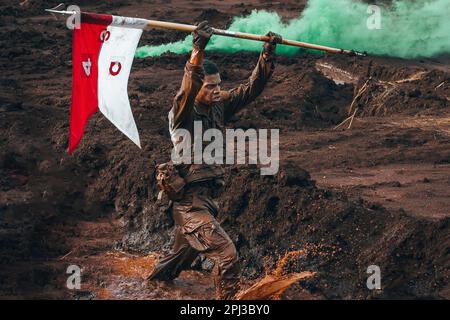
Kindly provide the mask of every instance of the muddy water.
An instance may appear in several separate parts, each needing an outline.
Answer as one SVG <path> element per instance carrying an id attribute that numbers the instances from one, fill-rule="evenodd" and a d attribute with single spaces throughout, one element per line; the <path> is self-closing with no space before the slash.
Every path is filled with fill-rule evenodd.
<path id="1" fill-rule="evenodd" d="M 158 259 L 158 254 L 154 253 L 145 256 L 133 255 L 124 252 L 114 251 L 108 251 L 83 261 L 87 281 L 83 286 L 84 294 L 75 296 L 75 298 L 84 298 L 104 300 L 114 299 L 211 299 L 214 295 L 213 279 L 210 273 L 190 270 L 181 272 L 180 277 L 170 282 L 162 282 L 156 281 L 150 282 L 146 280 Z M 287 253 L 277 263 L 276 268 L 260 279 L 254 281 L 242 280 L 243 291 L 238 294 L 238 299 L 246 300 L 251 299 L 280 299 L 284 291 L 296 282 L 314 276 L 315 272 L 287 273 L 284 269 L 289 261 L 305 254 L 304 249 Z"/>
<path id="2" fill-rule="evenodd" d="M 146 280 L 159 258 L 158 253 L 151 253 L 147 255 L 137 255 L 115 250 L 102 250 L 99 246 L 95 255 L 86 256 L 76 248 L 70 251 L 71 256 L 65 256 L 60 259 L 82 267 L 82 290 L 71 296 L 76 299 L 97 299 L 101 300 L 120 299 L 210 299 L 214 296 L 213 278 L 210 273 L 191 270 L 183 271 L 178 279 L 168 282 L 154 281 L 150 282 Z M 281 256 L 272 270 L 266 270 L 266 275 L 253 281 L 242 279 L 242 290 L 238 295 L 238 299 L 281 299 L 283 292 L 298 281 L 316 276 L 314 272 L 291 273 L 287 271 L 289 264 L 298 259 L 306 259 L 308 254 L 318 254 L 321 249 L 312 246 L 307 249 L 288 252 Z M 84 234 L 84 238 L 77 239 L 81 242 L 103 243 L 108 239 L 101 238 L 108 235 L 104 232 L 95 240 L 95 223 L 90 223 L 92 234 Z M 98 222 L 100 228 L 105 228 L 104 223 Z"/>
<path id="3" fill-rule="evenodd" d="M 71 239 L 72 248 L 69 253 L 57 260 L 59 264 L 68 265 L 74 264 L 81 267 L 81 290 L 71 291 L 65 291 L 69 298 L 80 299 L 125 299 L 129 300 L 140 299 L 209 299 L 214 296 L 213 280 L 209 274 L 191 270 L 183 272 L 178 279 L 171 282 L 150 282 L 146 280 L 160 256 L 156 253 L 149 253 L 145 255 L 132 254 L 112 249 L 116 240 L 122 236 L 122 231 L 118 226 L 118 221 L 114 219 L 108 223 L 101 221 L 87 222 L 79 224 L 83 231 L 78 236 Z"/>

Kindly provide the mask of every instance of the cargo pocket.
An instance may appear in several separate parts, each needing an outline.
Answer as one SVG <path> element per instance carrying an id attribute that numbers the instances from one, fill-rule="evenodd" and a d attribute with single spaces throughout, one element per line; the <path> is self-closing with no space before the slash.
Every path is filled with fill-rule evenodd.
<path id="1" fill-rule="evenodd" d="M 201 252 L 209 251 L 217 249 L 227 245 L 227 244 L 231 243 L 231 240 L 216 221 L 212 221 L 205 224 L 199 226 L 190 232 L 186 232 L 189 230 L 185 228 L 185 235 L 186 239 L 193 248 Z"/>

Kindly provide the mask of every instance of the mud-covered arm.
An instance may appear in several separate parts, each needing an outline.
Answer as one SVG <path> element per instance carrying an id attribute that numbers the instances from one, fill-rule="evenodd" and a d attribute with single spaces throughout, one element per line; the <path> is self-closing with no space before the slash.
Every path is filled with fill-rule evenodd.
<path id="1" fill-rule="evenodd" d="M 191 123 L 193 116 L 195 99 L 203 84 L 204 75 L 203 60 L 204 50 L 213 32 L 207 21 L 203 21 L 199 23 L 198 22 L 196 30 L 192 33 L 193 37 L 193 47 L 190 58 L 185 67 L 184 74 L 181 87 L 174 99 L 172 108 L 169 114 L 171 129 L 186 128 L 186 123 Z"/>
<path id="2" fill-rule="evenodd" d="M 203 84 L 204 72 L 202 64 L 203 56 L 203 52 L 200 52 L 194 49 L 192 53 L 191 58 L 185 65 L 184 74 L 180 88 L 174 99 L 171 111 L 171 122 L 172 129 L 184 128 L 186 123 L 192 120 L 195 99 Z"/>
<path id="3" fill-rule="evenodd" d="M 282 37 L 278 34 L 274 33 L 270 31 L 265 35 L 269 37 L 269 41 L 265 42 L 257 64 L 250 77 L 247 82 L 229 91 L 222 91 L 222 98 L 224 102 L 224 115 L 225 121 L 227 121 L 244 107 L 256 99 L 260 95 L 273 72 L 275 60 L 275 52 L 277 44 L 282 42 Z"/>
<path id="4" fill-rule="evenodd" d="M 274 66 L 274 59 L 265 57 L 263 53 L 261 53 L 257 64 L 251 75 L 247 81 L 239 86 L 228 91 L 224 91 L 222 94 L 223 96 L 224 106 L 225 120 L 229 120 L 232 116 L 254 100 L 260 95 L 273 72 Z"/>

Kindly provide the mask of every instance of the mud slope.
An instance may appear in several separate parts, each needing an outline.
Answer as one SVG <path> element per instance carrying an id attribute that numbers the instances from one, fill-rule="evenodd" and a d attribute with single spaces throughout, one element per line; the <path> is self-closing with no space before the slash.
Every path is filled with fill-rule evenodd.
<path id="1" fill-rule="evenodd" d="M 351 201 L 343 193 L 317 189 L 309 178 L 309 173 L 288 162 L 277 178 L 262 178 L 256 169 L 231 169 L 228 173 L 227 186 L 219 201 L 222 210 L 218 217 L 237 245 L 241 257 L 245 275 L 251 278 L 259 277 L 264 271 L 273 269 L 279 257 L 290 251 L 305 250 L 306 254 L 293 259 L 286 271 L 299 271 L 310 270 L 319 272 L 315 279 L 303 283 L 306 288 L 327 298 L 368 298 L 372 296 L 365 286 L 366 268 L 373 264 L 382 266 L 383 278 L 386 284 L 384 291 L 374 297 L 437 297 L 437 293 L 448 284 L 448 248 L 450 244 L 450 218 L 438 222 L 417 219 L 400 212 L 391 213 L 379 206 L 360 201 Z M 144 252 L 161 250 L 160 244 L 166 241 L 165 227 L 171 227 L 171 222 L 166 212 L 156 210 L 150 206 L 139 214 L 123 244 L 125 248 Z"/>

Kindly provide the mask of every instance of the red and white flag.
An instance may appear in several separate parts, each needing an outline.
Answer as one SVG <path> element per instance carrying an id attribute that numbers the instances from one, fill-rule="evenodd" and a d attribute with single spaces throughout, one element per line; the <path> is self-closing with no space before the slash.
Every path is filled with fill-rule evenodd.
<path id="1" fill-rule="evenodd" d="M 139 136 L 129 102 L 127 88 L 130 71 L 138 42 L 146 24 L 145 20 L 87 13 L 81 13 L 81 26 L 73 31 L 72 80 L 72 100 L 70 122 L 69 153 L 72 153 L 82 138 L 85 126 L 90 116 L 98 110 L 139 147 L 140 143 Z"/>

